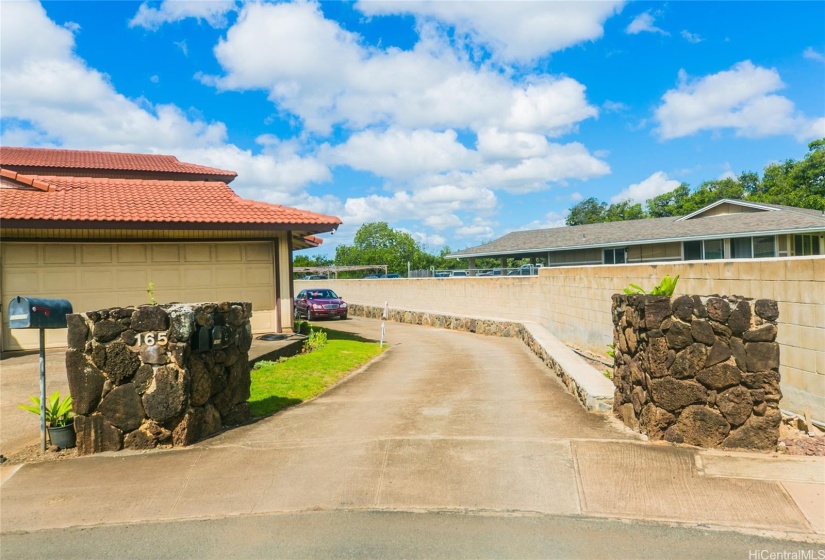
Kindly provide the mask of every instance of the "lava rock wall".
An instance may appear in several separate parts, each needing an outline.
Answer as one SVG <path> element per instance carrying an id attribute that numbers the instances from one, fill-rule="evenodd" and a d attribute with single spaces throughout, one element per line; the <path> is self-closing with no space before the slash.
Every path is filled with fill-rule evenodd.
<path id="1" fill-rule="evenodd" d="M 764 299 L 754 301 L 745 298 L 684 296 L 673 298 L 657 296 L 614 295 L 612 309 L 614 328 L 614 382 L 615 386 L 614 411 L 628 426 L 648 435 L 650 439 L 708 447 L 772 450 L 777 443 L 781 418 L 779 403 L 781 398 L 777 336 L 778 305 L 776 301 Z"/>
<path id="2" fill-rule="evenodd" d="M 252 309 L 249 302 L 178 304 L 117 308 L 68 315 L 68 347 L 66 355 L 68 382 L 73 403 L 78 452 L 82 455 L 124 449 L 149 449 L 161 445 L 185 446 L 216 433 L 224 426 L 241 424 L 250 418 L 248 402 L 251 381 L 248 353 L 252 340 L 250 320 Z"/>

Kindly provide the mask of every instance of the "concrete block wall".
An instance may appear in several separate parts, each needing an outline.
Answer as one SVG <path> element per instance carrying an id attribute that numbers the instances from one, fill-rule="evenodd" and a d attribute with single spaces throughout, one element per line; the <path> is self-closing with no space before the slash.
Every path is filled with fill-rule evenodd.
<path id="1" fill-rule="evenodd" d="M 334 280 L 322 282 L 335 290 L 350 303 L 382 307 L 387 300 L 391 308 L 522 321 L 535 321 L 570 346 L 597 355 L 604 355 L 606 348 L 612 341 L 611 297 L 632 282 L 649 289 L 667 275 L 681 275 L 676 294 L 737 295 L 755 299 L 775 299 L 779 306 L 780 373 L 782 377 L 783 408 L 800 414 L 807 408 L 814 418 L 825 421 L 825 256 L 775 259 L 754 259 L 727 261 L 707 261 L 548 268 L 541 269 L 536 277 L 481 277 L 424 279 Z M 296 281 L 295 290 L 321 285 L 319 281 Z"/>

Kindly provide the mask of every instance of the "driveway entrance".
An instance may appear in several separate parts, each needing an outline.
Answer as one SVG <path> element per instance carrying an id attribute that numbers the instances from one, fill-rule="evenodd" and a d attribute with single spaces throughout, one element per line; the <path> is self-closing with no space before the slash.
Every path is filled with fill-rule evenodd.
<path id="1" fill-rule="evenodd" d="M 653 519 L 809 532 L 812 530 L 805 516 L 789 496 L 795 487 L 758 479 L 759 472 L 787 472 L 768 464 L 769 469 L 749 468 L 747 480 L 729 474 L 697 473 L 700 457 L 691 449 L 644 444 L 604 415 L 587 413 L 520 341 L 391 323 L 386 327 L 390 351 L 347 381 L 312 401 L 182 450 L 130 454 L 102 455 L 68 461 L 26 465 L 2 484 L 2 531 L 319 510 L 481 511 L 508 515 L 516 513 L 595 515 Z M 329 327 L 378 338 L 380 322 L 362 319 L 327 323 Z M 796 484 L 802 495 L 811 495 L 807 478 Z M 717 456 L 715 471 L 732 473 Z"/>

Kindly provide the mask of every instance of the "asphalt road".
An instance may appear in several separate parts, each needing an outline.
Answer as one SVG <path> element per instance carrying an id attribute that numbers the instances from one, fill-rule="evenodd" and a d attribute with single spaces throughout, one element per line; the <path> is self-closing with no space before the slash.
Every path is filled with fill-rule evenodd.
<path id="1" fill-rule="evenodd" d="M 24 534 L 5 534 L 2 540 L 2 558 L 29 559 L 55 558 L 182 559 L 334 558 L 401 558 L 454 559 L 471 558 L 646 559 L 766 559 L 773 553 L 807 551 L 814 560 L 825 558 L 825 546 L 735 533 L 636 521 L 632 522 L 585 517 L 545 516 L 472 515 L 452 513 L 363 512 L 339 510 L 296 514 L 270 514 L 216 519 L 48 530 Z"/>

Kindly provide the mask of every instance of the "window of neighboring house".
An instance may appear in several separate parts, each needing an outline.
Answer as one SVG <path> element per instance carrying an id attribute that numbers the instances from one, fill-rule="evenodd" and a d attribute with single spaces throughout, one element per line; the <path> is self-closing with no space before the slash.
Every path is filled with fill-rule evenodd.
<path id="1" fill-rule="evenodd" d="M 753 237 L 753 256 L 757 258 L 776 257 L 776 251 L 775 236 Z"/>
<path id="2" fill-rule="evenodd" d="M 794 235 L 793 238 L 794 256 L 800 256 L 819 255 L 820 253 L 819 235 L 803 234 L 801 235 Z"/>
<path id="3" fill-rule="evenodd" d="M 621 248 L 619 249 L 607 249 L 603 250 L 603 264 L 622 264 L 626 262 L 626 248 Z"/>
<path id="4" fill-rule="evenodd" d="M 724 240 L 720 239 L 714 240 L 706 240 L 703 242 L 704 246 L 704 259 L 720 259 L 724 258 Z"/>
<path id="5" fill-rule="evenodd" d="M 684 260 L 701 260 L 703 257 L 702 245 L 702 241 L 686 241 L 683 245 Z"/>
<path id="6" fill-rule="evenodd" d="M 730 239 L 731 254 L 731 258 L 752 258 L 753 256 L 751 241 L 751 237 L 746 237 L 744 238 L 734 238 Z"/>

